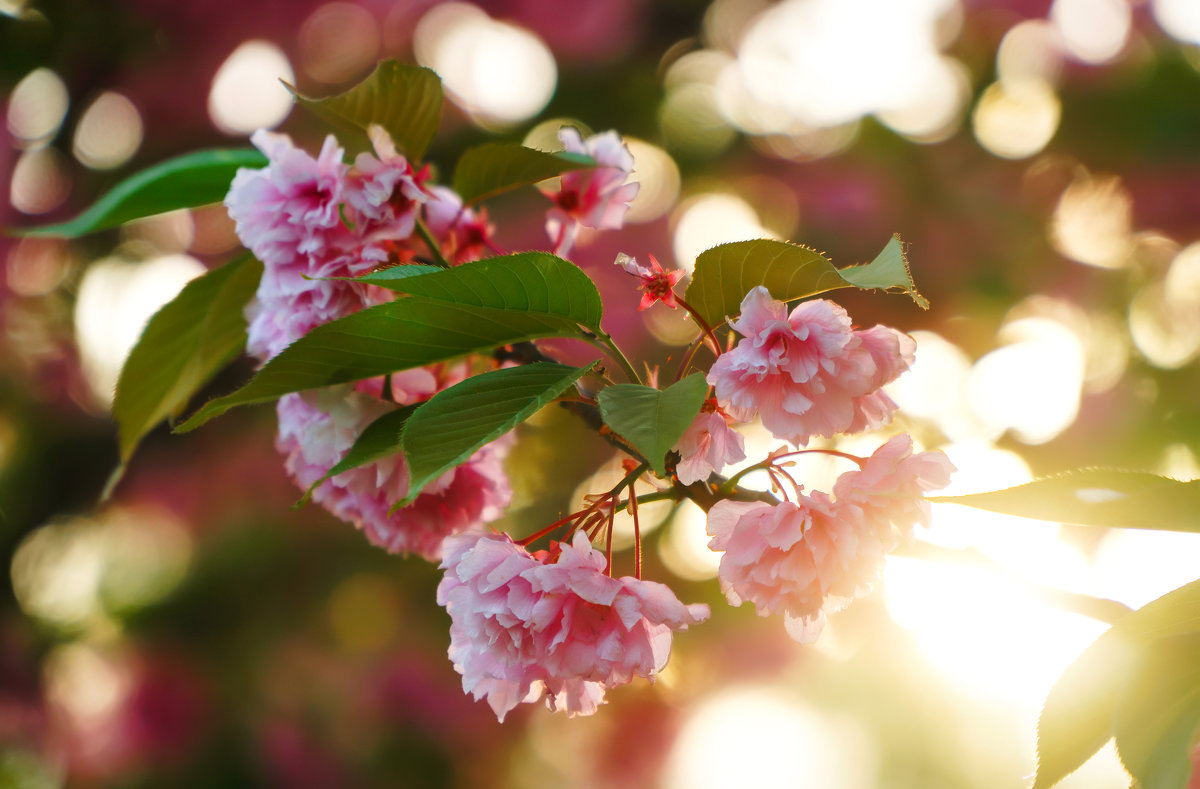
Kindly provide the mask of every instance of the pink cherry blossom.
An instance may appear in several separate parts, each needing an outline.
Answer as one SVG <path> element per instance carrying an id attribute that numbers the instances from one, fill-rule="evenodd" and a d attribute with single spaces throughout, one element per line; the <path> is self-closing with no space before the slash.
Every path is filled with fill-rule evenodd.
<path id="1" fill-rule="evenodd" d="M 931 451 L 912 454 L 913 440 L 906 434 L 899 434 L 877 449 L 863 464 L 861 470 L 843 473 L 835 483 L 834 494 L 843 510 L 858 509 L 867 523 L 872 523 L 888 551 L 900 542 L 910 538 L 915 525 L 930 525 L 930 505 L 923 497 L 923 493 L 942 488 L 949 484 L 951 475 L 956 469 L 943 452 Z"/>
<path id="2" fill-rule="evenodd" d="M 723 551 L 718 572 L 720 586 L 730 604 L 738 606 L 747 601 L 754 604 L 760 616 L 782 612 L 789 635 L 803 643 L 813 642 L 821 632 L 827 613 L 838 610 L 870 589 L 881 571 L 884 551 L 873 530 L 854 518 L 848 518 L 825 493 L 816 492 L 810 496 L 798 495 L 798 502 L 785 501 L 780 503 L 720 501 L 709 510 L 707 524 L 711 550 Z"/>
<path id="3" fill-rule="evenodd" d="M 431 198 L 424 206 L 426 223 L 434 237 L 439 240 L 442 252 L 452 264 L 459 264 L 482 258 L 491 247 L 494 229 L 487 219 L 486 210 L 482 209 L 478 212 L 463 206 L 461 199 L 452 189 L 442 186 L 434 186 L 430 188 Z"/>
<path id="4" fill-rule="evenodd" d="M 638 194 L 639 186 L 636 182 L 625 183 L 634 166 L 633 157 L 616 132 L 611 131 L 590 137 L 585 141 L 575 128 L 565 127 L 559 130 L 559 138 L 568 153 L 584 154 L 593 158 L 599 165 L 594 168 L 568 172 L 561 175 L 559 190 L 544 192 L 555 204 L 547 213 L 546 231 L 553 241 L 556 254 L 565 255 L 573 245 L 579 226 L 601 229 L 620 229 L 630 202 Z"/>
<path id="5" fill-rule="evenodd" d="M 412 235 L 420 208 L 430 197 L 423 184 L 429 177 L 428 166 L 416 172 L 405 157 L 397 153 L 394 144 L 386 131 L 377 126 L 372 126 L 370 135 L 376 152 L 375 156 L 365 152 L 358 155 L 353 166 L 346 174 L 345 200 L 348 207 L 347 217 L 364 243 L 404 240 Z"/>
<path id="6" fill-rule="evenodd" d="M 403 455 L 397 454 L 332 477 L 317 487 L 312 498 L 339 518 L 357 525 L 372 543 L 392 552 L 415 553 L 431 561 L 440 558 L 441 542 L 446 536 L 479 527 L 499 517 L 512 498 L 502 463 L 513 440 L 508 435 L 481 448 L 462 465 L 446 473 L 426 487 L 412 504 L 389 515 L 390 506 L 408 494 L 409 474 Z M 279 433 L 275 444 L 284 457 L 285 468 L 301 489 L 308 489 L 345 455 L 363 429 L 394 406 L 389 403 L 342 386 L 283 396 L 278 402 Z"/>
<path id="7" fill-rule="evenodd" d="M 845 310 L 828 300 L 806 300 L 788 314 L 784 303 L 772 298 L 764 286 L 753 287 L 742 302 L 740 317 L 729 324 L 744 338 L 715 361 L 707 378 L 723 408 L 738 421 L 748 421 L 758 414 L 764 426 L 776 436 L 802 446 L 813 436 L 831 437 L 839 432 L 879 428 L 890 420 L 896 405 L 879 389 L 911 365 L 915 343 L 907 336 L 884 326 L 856 332 Z"/>
<path id="8" fill-rule="evenodd" d="M 613 578 L 605 574 L 606 557 L 591 547 L 584 532 L 577 532 L 572 542 L 557 544 L 557 551 L 530 554 L 504 534 L 462 534 L 445 540 L 442 565 L 446 572 L 436 596 L 451 616 L 450 658 L 463 678 L 464 692 L 486 699 L 500 720 L 518 704 L 544 698 L 551 710 L 565 709 L 569 715 L 594 713 L 608 689 L 631 681 L 636 676 L 652 679 L 667 664 L 673 632 L 698 623 L 710 616 L 707 605 L 683 605 L 665 585 L 628 577 Z"/>
<path id="9" fill-rule="evenodd" d="M 745 459 L 744 437 L 730 426 L 714 400 L 710 399 L 685 432 L 673 449 L 680 454 L 680 460 L 676 467 L 676 475 L 681 483 L 688 485 L 705 480 L 714 472 L 720 472 L 725 466 Z"/>

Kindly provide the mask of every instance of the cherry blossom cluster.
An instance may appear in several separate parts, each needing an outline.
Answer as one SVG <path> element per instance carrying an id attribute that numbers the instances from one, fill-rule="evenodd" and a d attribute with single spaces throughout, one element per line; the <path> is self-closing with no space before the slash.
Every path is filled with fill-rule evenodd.
<path id="1" fill-rule="evenodd" d="M 378 268 L 421 261 L 431 252 L 415 232 L 421 222 L 438 245 L 437 253 L 454 265 L 477 259 L 495 249 L 486 212 L 465 207 L 453 189 L 430 183 L 428 167 L 416 171 L 381 129 L 371 135 L 375 153 L 360 153 L 350 165 L 334 137 L 328 136 L 315 159 L 282 134 L 257 131 L 250 140 L 269 159 L 266 168 L 239 170 L 225 201 L 240 240 L 265 266 L 261 282 L 248 310 L 248 352 L 264 363 L 313 328 L 393 298 L 392 291 L 338 278 L 355 278 Z M 407 494 L 410 479 L 403 456 L 397 455 L 322 480 L 368 425 L 397 404 L 417 403 L 491 365 L 490 360 L 476 359 L 457 364 L 415 369 L 346 386 L 287 395 L 278 400 L 278 446 L 289 474 L 303 490 L 319 482 L 311 497 L 341 519 L 356 524 L 372 543 L 393 552 L 413 553 L 437 562 L 445 536 L 481 527 L 499 517 L 512 498 L 502 463 L 513 441 L 509 435 L 482 448 L 463 464 L 427 486 L 411 505 L 391 513 L 392 505 Z M 559 248 L 568 249 L 580 226 L 618 228 L 637 184 L 622 186 L 633 161 L 614 132 L 583 141 L 574 129 L 564 129 L 562 139 L 568 149 L 619 165 L 564 175 L 559 190 L 552 192 L 546 227 Z"/>
<path id="2" fill-rule="evenodd" d="M 513 436 L 494 441 L 431 484 L 405 508 L 393 507 L 409 493 L 409 469 L 399 453 L 339 474 L 329 475 L 369 424 L 400 405 L 417 403 L 499 363 L 492 358 L 468 358 L 341 386 L 287 395 L 279 401 L 277 446 L 294 481 L 337 517 L 353 523 L 377 546 L 439 562 L 445 573 L 436 596 L 451 618 L 449 655 L 468 693 L 486 700 L 501 721 L 517 704 L 540 701 L 569 714 L 592 714 L 609 690 L 639 677 L 652 680 L 667 662 L 674 634 L 710 617 L 707 605 L 684 605 L 666 585 L 642 579 L 637 483 L 653 466 L 631 450 L 623 479 L 613 489 L 586 497 L 585 506 L 519 542 L 484 528 L 502 514 L 512 497 L 503 466 Z M 883 390 L 914 362 L 914 340 L 884 325 L 857 330 L 843 308 L 825 299 L 806 300 L 790 311 L 761 285 L 747 292 L 737 315 L 725 316 L 738 340 L 726 342 L 676 290 L 684 273 L 623 255 L 615 262 L 640 283 L 640 310 L 659 302 L 688 312 L 699 327 L 714 360 L 704 376 L 710 389 L 698 414 L 667 456 L 665 488 L 650 496 L 690 498 L 708 508 L 709 547 L 722 553 L 717 578 L 730 604 L 753 603 L 761 615 L 782 614 L 789 634 L 805 643 L 818 636 L 826 615 L 872 589 L 885 556 L 930 520 L 924 493 L 945 486 L 954 467 L 938 452 L 916 452 L 908 435 L 896 435 L 866 459 L 807 445 L 813 439 L 879 429 L 889 424 L 897 407 Z M 360 154 L 350 165 L 331 136 L 315 159 L 281 135 L 258 131 L 251 140 L 270 160 L 265 169 L 240 171 L 225 202 L 243 243 L 264 263 L 264 276 L 249 310 L 249 352 L 264 363 L 314 327 L 394 298 L 392 292 L 348 279 L 383 267 L 433 262 L 456 266 L 498 252 L 486 213 L 467 207 L 453 190 L 431 183 L 428 168 L 416 170 L 382 133 L 373 134 L 374 152 Z M 545 222 L 549 245 L 557 255 L 569 255 L 581 227 L 618 230 L 639 185 L 629 181 L 634 159 L 614 131 L 587 138 L 566 128 L 559 135 L 567 152 L 589 156 L 595 165 L 568 172 L 542 191 L 550 200 Z M 789 473 L 792 455 L 826 451 L 857 463 L 828 491 L 807 491 Z M 636 549 L 633 576 L 614 577 L 611 539 L 615 515 L 622 509 L 633 515 Z M 756 420 L 785 445 L 726 479 L 725 469 L 748 459 L 739 426 Z M 752 471 L 768 474 L 774 495 L 743 489 L 739 481 Z M 596 405 L 593 395 L 581 388 L 582 403 Z"/>

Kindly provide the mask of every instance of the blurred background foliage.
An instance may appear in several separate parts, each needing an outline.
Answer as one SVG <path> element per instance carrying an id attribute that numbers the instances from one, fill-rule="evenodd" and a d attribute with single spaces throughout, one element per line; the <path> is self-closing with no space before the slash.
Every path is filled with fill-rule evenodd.
<path id="1" fill-rule="evenodd" d="M 718 242 L 772 235 L 824 249 L 838 265 L 869 260 L 893 232 L 902 233 L 930 312 L 883 294 L 837 293 L 859 322 L 894 324 L 919 338 L 918 364 L 893 388 L 905 427 L 928 448 L 943 447 L 961 469 L 953 493 L 999 488 L 1068 467 L 1102 464 L 1196 478 L 1200 412 L 1200 6 L 1190 0 L 667 0 L 498 0 L 474 5 L 413 0 L 107 0 L 0 0 L 2 226 L 68 218 L 130 172 L 194 148 L 243 145 L 251 129 L 277 125 L 315 151 L 325 130 L 295 113 L 279 77 L 316 96 L 347 87 L 387 56 L 434 67 L 452 97 L 430 156 L 443 182 L 463 147 L 492 139 L 550 146 L 561 122 L 627 135 L 643 187 L 623 232 L 582 237 L 577 256 L 609 300 L 609 331 L 650 361 L 669 362 L 694 337 L 687 323 L 661 306 L 637 314 L 629 282 L 610 263 L 618 250 L 687 267 L 698 252 Z M 816 648 L 798 648 L 777 622 L 722 605 L 698 510 L 661 511 L 648 548 L 648 577 L 671 582 L 683 600 L 713 604 L 713 622 L 680 636 L 662 680 L 620 689 L 594 718 L 571 720 L 526 707 L 498 726 L 487 707 L 465 698 L 446 656 L 448 619 L 432 600 L 439 573 L 428 563 L 386 555 L 319 509 L 289 510 L 297 496 L 272 448 L 272 409 L 243 409 L 186 438 L 153 432 L 112 502 L 96 501 L 116 458 L 115 427 L 106 412 L 119 366 L 149 313 L 237 246 L 230 222 L 217 207 L 156 217 L 78 241 L 0 239 L 0 567 L 0 786 L 510 786 L 631 786 L 1012 787 L 1032 776 L 1036 712 L 1052 681 L 1104 626 L 1043 604 L 1049 587 L 1142 604 L 1198 576 L 1200 539 L 1184 534 L 1081 529 L 938 506 L 917 555 L 892 558 L 880 591 L 836 616 Z M 504 527 L 527 534 L 619 472 L 606 447 L 568 414 L 549 408 L 524 428 L 509 465 L 517 497 Z M 544 247 L 543 199 L 531 189 L 488 206 L 504 248 Z M 1109 747 L 1063 785 L 1123 788 L 1129 781 Z M 251 371 L 244 361 L 220 376 L 209 392 L 229 391 Z M 838 470 L 813 464 L 803 479 L 818 489 Z"/>

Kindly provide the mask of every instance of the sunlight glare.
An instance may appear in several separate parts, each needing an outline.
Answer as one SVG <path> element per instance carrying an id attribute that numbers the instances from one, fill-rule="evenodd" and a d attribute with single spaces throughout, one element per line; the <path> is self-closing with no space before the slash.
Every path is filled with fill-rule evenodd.
<path id="1" fill-rule="evenodd" d="M 700 253 L 716 245 L 729 242 L 765 238 L 774 238 L 775 234 L 764 228 L 757 213 L 749 203 L 734 194 L 711 192 L 694 196 L 683 202 L 678 208 L 673 247 L 677 265 L 690 274 L 694 270 L 695 260 Z"/>
<path id="2" fill-rule="evenodd" d="M 208 111 L 211 120 L 219 131 L 232 136 L 246 135 L 259 128 L 271 128 L 282 122 L 293 108 L 293 98 L 279 80 L 294 84 L 296 80 L 293 70 L 284 52 L 275 44 L 265 40 L 249 40 L 238 46 L 221 65 L 214 76 L 208 99 Z"/>
<path id="3" fill-rule="evenodd" d="M 1128 40 L 1132 24 L 1132 12 L 1128 0 L 1054 0 L 1049 17 L 1059 33 L 1067 51 L 1079 60 L 1095 65 L 1109 61 L 1119 54 Z"/>
<path id="4" fill-rule="evenodd" d="M 46 143 L 53 138 L 59 129 L 68 110 L 69 98 L 65 84 L 55 72 L 46 68 L 37 68 L 30 72 L 17 83 L 9 96 L 7 111 L 7 126 L 10 133 L 24 146 L 35 146 Z"/>
<path id="5" fill-rule="evenodd" d="M 987 87 L 976 105 L 972 117 L 974 134 L 981 145 L 996 156 L 1012 159 L 1026 158 L 1040 152 L 1052 139 L 1058 128 L 1061 116 L 1061 105 L 1057 95 L 1049 83 L 1039 79 L 997 82 Z"/>
<path id="6" fill-rule="evenodd" d="M 143 139 L 143 124 L 138 110 L 128 98 L 118 93 L 109 91 L 102 94 L 85 110 L 76 127 L 72 151 L 76 158 L 87 167 L 98 170 L 114 169 L 125 163 L 135 154 Z"/>

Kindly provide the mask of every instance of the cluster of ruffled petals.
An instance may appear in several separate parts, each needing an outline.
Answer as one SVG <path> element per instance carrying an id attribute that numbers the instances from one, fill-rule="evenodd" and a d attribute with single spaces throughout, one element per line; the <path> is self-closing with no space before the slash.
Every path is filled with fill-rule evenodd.
<path id="1" fill-rule="evenodd" d="M 327 137 L 318 157 L 314 159 L 285 136 L 259 130 L 250 139 L 269 159 L 266 168 L 238 170 L 225 201 L 240 240 L 265 266 L 255 300 L 248 307 L 248 352 L 265 361 L 314 327 L 391 298 L 387 291 L 329 277 L 356 277 L 389 260 L 390 247 L 412 235 L 415 217 L 428 196 L 422 185 L 426 173 L 415 173 L 404 157 L 396 155 L 386 138 L 376 136 L 380 157 L 360 153 L 353 168 L 342 163 L 343 152 L 332 136 Z"/>
<path id="2" fill-rule="evenodd" d="M 916 343 L 906 335 L 884 326 L 855 331 L 845 310 L 827 299 L 804 301 L 789 314 L 783 302 L 773 299 L 763 286 L 754 287 L 742 301 L 740 317 L 729 324 L 744 338 L 715 361 L 707 376 L 723 408 L 738 421 L 748 421 L 756 415 L 773 435 L 802 446 L 813 436 L 831 437 L 839 433 L 878 428 L 889 422 L 897 406 L 880 388 L 911 366 Z"/>
<path id="3" fill-rule="evenodd" d="M 620 229 L 629 205 L 638 192 L 639 184 L 626 181 L 634 166 L 633 157 L 617 133 L 612 131 L 592 136 L 585 141 L 575 128 L 565 127 L 559 130 L 559 138 L 568 153 L 585 154 L 597 162 L 597 167 L 567 172 L 560 177 L 558 190 L 545 192 L 554 204 L 547 214 L 546 228 L 557 254 L 564 255 L 571 249 L 580 226 L 598 229 Z"/>
<path id="4" fill-rule="evenodd" d="M 820 491 L 776 504 L 723 500 L 709 510 L 707 525 L 711 549 L 723 551 L 718 572 L 721 587 L 731 605 L 752 602 L 760 615 L 783 614 L 789 635 L 806 644 L 819 636 L 827 613 L 837 610 L 870 590 L 881 571 L 883 556 L 918 523 L 928 523 L 928 503 L 921 498 L 923 492 L 947 485 L 953 467 L 941 452 L 911 453 L 911 439 L 903 435 L 892 439 L 864 462 L 861 470 L 844 473 L 835 484 L 835 499 Z"/>
<path id="5" fill-rule="evenodd" d="M 649 255 L 650 266 L 644 266 L 638 263 L 637 259 L 620 253 L 614 262 L 627 273 L 641 280 L 639 288 L 643 294 L 638 307 L 639 311 L 647 309 L 657 301 L 661 301 L 673 310 L 679 306 L 674 290 L 675 286 L 685 273 L 681 270 L 665 271 L 653 255 Z"/>
<path id="6" fill-rule="evenodd" d="M 710 398 L 673 448 L 681 456 L 676 468 L 676 475 L 682 484 L 688 485 L 705 480 L 714 472 L 720 472 L 726 465 L 736 463 L 746 459 L 744 437 L 732 427 L 714 399 Z"/>
<path id="7" fill-rule="evenodd" d="M 446 572 L 437 590 L 438 603 L 445 606 L 452 619 L 449 657 L 463 678 L 464 691 L 487 701 L 500 720 L 519 703 L 544 699 L 550 708 L 574 714 L 592 714 L 604 699 L 605 690 L 640 677 L 651 679 L 666 665 L 674 632 L 699 623 L 710 615 L 704 604 L 683 605 L 665 585 L 629 577 L 613 578 L 605 573 L 605 556 L 593 548 L 581 530 L 572 541 L 532 555 L 504 534 L 463 534 L 445 540 L 442 567 Z"/>
<path id="8" fill-rule="evenodd" d="M 412 504 L 388 514 L 393 504 L 408 495 L 409 473 L 402 454 L 396 454 L 334 476 L 318 485 L 311 497 L 339 518 L 356 525 L 372 543 L 391 552 L 414 553 L 434 562 L 441 557 L 441 543 L 447 536 L 476 528 L 499 517 L 511 499 L 511 491 L 502 464 L 512 440 L 506 436 L 481 448 L 464 463 L 426 486 Z M 305 490 L 322 478 L 347 452 L 364 428 L 393 407 L 390 403 L 344 386 L 286 395 L 279 400 L 277 410 L 279 425 L 276 446 L 284 458 L 285 470 Z M 416 393 L 402 393 L 400 399 L 420 399 Z"/>

